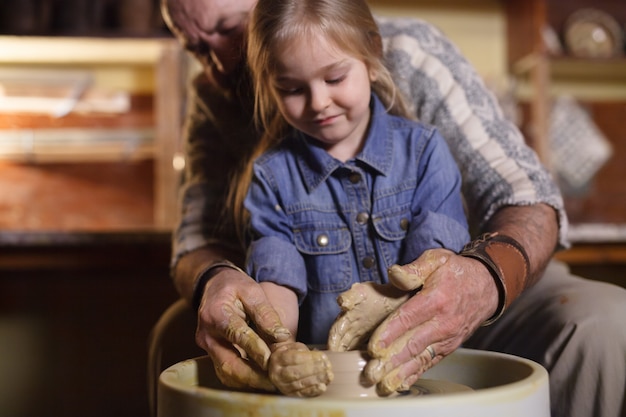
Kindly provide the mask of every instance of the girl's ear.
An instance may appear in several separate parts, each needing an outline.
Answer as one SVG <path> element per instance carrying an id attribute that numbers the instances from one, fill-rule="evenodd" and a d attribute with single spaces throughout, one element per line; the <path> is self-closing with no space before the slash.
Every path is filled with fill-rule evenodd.
<path id="1" fill-rule="evenodd" d="M 369 78 L 372 83 L 376 81 L 378 77 L 378 71 L 370 67 L 368 70 L 369 74 Z"/>

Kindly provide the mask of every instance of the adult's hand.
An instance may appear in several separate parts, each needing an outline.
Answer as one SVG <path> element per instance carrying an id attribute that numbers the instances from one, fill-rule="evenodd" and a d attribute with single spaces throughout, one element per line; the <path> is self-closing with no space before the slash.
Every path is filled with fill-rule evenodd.
<path id="1" fill-rule="evenodd" d="M 283 326 L 277 313 L 267 299 L 260 285 L 244 273 L 231 268 L 223 268 L 207 282 L 198 311 L 198 323 L 196 333 L 196 343 L 207 352 L 213 362 L 217 376 L 223 384 L 233 388 L 251 388 L 272 391 L 276 389 L 270 380 L 267 373 L 270 351 L 269 344 L 290 340 L 292 336 L 288 329 Z M 254 330 L 248 323 L 250 322 L 254 324 Z"/>
<path id="2" fill-rule="evenodd" d="M 495 311 L 498 301 L 497 289 L 488 270 L 478 261 L 460 256 L 444 249 L 433 249 L 427 251 L 414 262 L 401 268 L 389 276 L 391 283 L 400 290 L 411 291 L 423 285 L 422 289 L 399 307 L 373 332 L 368 345 L 369 354 L 373 359 L 368 362 L 364 371 L 366 379 L 376 384 L 379 395 L 387 395 L 399 390 L 406 390 L 426 371 L 455 350 Z"/>

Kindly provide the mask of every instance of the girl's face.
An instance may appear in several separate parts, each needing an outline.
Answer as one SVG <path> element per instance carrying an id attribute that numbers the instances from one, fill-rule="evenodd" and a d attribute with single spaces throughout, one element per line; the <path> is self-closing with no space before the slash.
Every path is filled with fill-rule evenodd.
<path id="1" fill-rule="evenodd" d="M 322 36 L 318 35 L 311 38 L 304 37 L 288 47 L 277 51 L 277 70 L 272 81 L 271 89 L 277 101 L 280 112 L 290 125 L 319 140 L 328 152 L 334 157 L 343 161 L 352 158 L 360 151 L 368 127 L 370 115 L 370 83 L 374 78 L 365 63 L 341 51 L 337 47 Z"/>

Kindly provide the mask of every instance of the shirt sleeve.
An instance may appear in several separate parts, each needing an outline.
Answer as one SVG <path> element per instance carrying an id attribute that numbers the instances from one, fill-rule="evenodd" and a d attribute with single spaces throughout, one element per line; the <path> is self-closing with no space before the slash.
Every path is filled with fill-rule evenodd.
<path id="1" fill-rule="evenodd" d="M 568 222 L 560 192 L 550 174 L 540 162 L 532 149 L 527 146 L 519 129 L 505 117 L 492 93 L 487 89 L 479 75 L 451 42 L 439 31 L 428 23 L 415 19 L 391 18 L 377 18 L 383 38 L 386 59 L 395 80 L 419 120 L 424 123 L 436 126 L 447 142 L 460 170 L 463 179 L 462 192 L 467 205 L 470 227 L 474 234 L 479 233 L 489 219 L 499 208 L 509 205 L 528 205 L 544 203 L 553 207 L 559 214 L 559 242 L 562 247 L 568 247 L 567 232 Z"/>
<path id="2" fill-rule="evenodd" d="M 458 253 L 470 239 L 467 223 L 460 191 L 461 185 L 461 177 L 456 164 L 450 153 L 445 141 L 435 129 L 431 129 L 429 135 L 426 139 L 426 146 L 419 160 L 418 173 L 419 180 L 412 205 L 412 211 L 414 215 L 407 234 L 406 251 L 404 263 L 412 262 L 426 250 L 441 247 Z"/>
<path id="3" fill-rule="evenodd" d="M 188 106 L 183 133 L 185 160 L 185 166 L 179 196 L 179 219 L 173 234 L 171 266 L 172 270 L 184 254 L 207 245 L 220 245 L 226 249 L 240 253 L 243 260 L 243 249 L 230 216 L 225 213 L 224 209 L 232 176 L 237 172 L 240 162 L 250 150 L 256 138 L 251 113 L 246 111 L 239 102 L 211 84 L 204 74 L 200 74 L 193 82 L 189 90 Z"/>
<path id="4" fill-rule="evenodd" d="M 249 211 L 252 241 L 248 250 L 246 262 L 247 272 L 259 282 L 267 281 L 290 288 L 296 292 L 301 302 L 307 293 L 307 275 L 304 260 L 294 244 L 293 227 L 287 215 L 281 207 L 277 185 L 268 170 L 264 170 L 255 165 L 254 170 L 254 176 L 245 201 L 245 207 Z"/>

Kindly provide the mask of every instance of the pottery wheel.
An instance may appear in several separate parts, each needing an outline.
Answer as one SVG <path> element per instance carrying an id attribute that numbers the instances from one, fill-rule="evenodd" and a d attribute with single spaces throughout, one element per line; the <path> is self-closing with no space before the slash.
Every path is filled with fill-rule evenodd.
<path id="1" fill-rule="evenodd" d="M 338 365 L 334 381 L 341 391 L 335 397 L 293 398 L 276 395 L 231 392 L 216 383 L 213 364 L 207 356 L 181 362 L 163 371 L 160 376 L 157 408 L 159 417 L 201 417 L 244 416 L 270 417 L 279 416 L 342 416 L 377 417 L 385 416 L 402 417 L 429 416 L 499 417 L 509 415 L 541 417 L 550 417 L 548 373 L 543 367 L 529 360 L 499 353 L 459 348 L 423 375 L 406 393 L 388 397 L 369 396 L 366 400 L 352 395 L 341 398 L 339 394 L 343 395 L 342 385 L 348 385 L 351 390 L 355 383 L 351 376 L 347 376 L 342 384 Z"/>
<path id="2" fill-rule="evenodd" d="M 394 398 L 399 398 L 407 397 L 411 398 L 417 396 L 427 395 L 446 394 L 473 391 L 473 389 L 468 386 L 454 382 L 442 380 L 424 379 L 420 379 L 408 391 L 400 393 Z"/>

